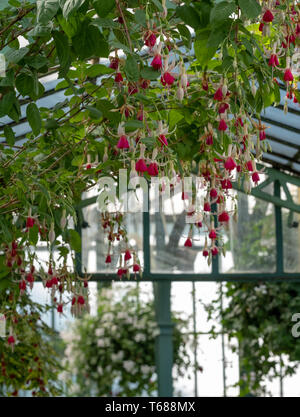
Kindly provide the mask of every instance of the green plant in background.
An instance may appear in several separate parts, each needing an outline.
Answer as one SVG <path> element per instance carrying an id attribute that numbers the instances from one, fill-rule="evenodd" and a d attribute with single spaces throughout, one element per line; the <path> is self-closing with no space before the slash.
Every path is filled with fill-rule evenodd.
<path id="1" fill-rule="evenodd" d="M 15 396 L 19 395 L 46 396 L 59 396 L 62 392 L 62 386 L 58 379 L 58 376 L 62 369 L 58 350 L 57 335 L 40 317 L 50 309 L 35 302 L 27 295 L 18 298 L 11 292 L 6 291 L 0 294 L 0 302 L 6 317 L 8 325 L 7 332 L 9 334 L 8 338 L 0 338 L 0 396 Z M 8 323 L 14 322 L 13 331 Z"/>
<path id="2" fill-rule="evenodd" d="M 153 301 L 145 300 L 145 296 L 138 288 L 119 286 L 113 286 L 113 289 L 107 288 L 100 291 L 97 316 L 87 316 L 75 322 L 71 330 L 62 334 L 63 338 L 67 344 L 66 351 L 66 363 L 70 372 L 65 374 L 70 395 L 81 396 L 137 396 L 154 394 L 157 390 L 157 385 L 155 377 L 155 339 L 158 332 L 155 317 Z M 187 351 L 188 336 L 182 332 L 187 326 L 187 320 L 182 319 L 178 313 L 173 313 L 174 329 L 173 333 L 174 351 L 174 365 L 179 377 L 186 374 L 190 361 Z"/>
<path id="3" fill-rule="evenodd" d="M 296 283 L 262 282 L 245 283 L 241 282 L 228 282 L 223 288 L 218 297 L 211 305 L 206 306 L 210 319 L 217 319 L 222 324 L 223 332 L 228 335 L 230 342 L 235 341 L 239 342 L 231 345 L 232 350 L 239 353 L 240 367 L 240 395 L 244 396 L 248 394 L 263 395 L 267 393 L 266 381 L 271 380 L 275 377 L 293 375 L 296 371 L 299 364 L 294 362 L 300 360 L 300 340 L 293 337 L 291 332 L 294 324 L 291 319 L 293 314 L 300 311 L 300 285 Z M 258 199 L 249 211 L 248 197 L 239 194 L 238 202 L 239 206 L 239 215 L 237 223 L 233 227 L 235 236 L 232 254 L 236 270 L 246 270 L 267 271 L 273 269 L 276 258 L 274 213 L 268 209 L 268 204 Z M 289 244 L 289 256 L 297 258 L 297 245 L 295 241 L 293 247 Z M 222 294 L 228 301 L 227 307 L 220 311 L 220 305 Z M 216 337 L 215 327 L 211 329 L 211 336 Z M 283 224 L 287 224 L 287 213 L 283 217 Z M 290 240 L 295 239 L 295 235 L 291 235 Z"/>

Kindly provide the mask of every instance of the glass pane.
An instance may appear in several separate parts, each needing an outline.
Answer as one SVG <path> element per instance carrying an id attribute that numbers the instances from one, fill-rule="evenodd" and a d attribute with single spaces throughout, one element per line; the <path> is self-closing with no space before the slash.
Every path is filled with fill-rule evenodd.
<path id="1" fill-rule="evenodd" d="M 181 195 L 179 193 L 165 202 L 164 209 L 159 212 L 152 212 L 150 209 L 150 240 L 151 262 L 151 272 L 156 273 L 171 273 L 175 274 L 186 273 L 211 273 L 211 266 L 208 266 L 207 261 L 202 255 L 202 251 L 204 247 L 205 239 L 204 233 L 199 230 L 194 230 L 193 243 L 193 247 L 184 247 L 184 244 L 187 239 L 190 225 L 185 221 L 186 213 L 181 199 Z"/>
<path id="2" fill-rule="evenodd" d="M 275 211 L 273 205 L 264 201 L 242 193 L 237 193 L 238 211 L 237 219 L 231 218 L 228 228 L 223 235 L 226 251 L 226 257 L 220 256 L 220 271 L 224 273 L 253 272 L 274 272 L 276 268 L 276 243 L 275 220 Z"/>
<path id="3" fill-rule="evenodd" d="M 300 213 L 292 213 L 286 209 L 282 209 L 283 238 L 284 254 L 284 272 L 300 272 L 300 259 L 299 255 L 300 239 Z"/>
<path id="4" fill-rule="evenodd" d="M 124 242 L 115 241 L 112 246 L 111 256 L 112 260 L 111 264 L 106 264 L 105 262 L 108 251 L 108 240 L 107 235 L 103 230 L 101 223 L 101 214 L 97 209 L 97 204 L 93 204 L 83 209 L 83 216 L 87 225 L 82 230 L 82 271 L 86 271 L 88 273 L 115 273 L 118 265 L 120 250 L 125 250 Z M 126 213 L 125 218 L 128 241 L 130 249 L 133 249 L 137 252 L 141 265 L 143 265 L 143 246 L 142 213 Z"/>

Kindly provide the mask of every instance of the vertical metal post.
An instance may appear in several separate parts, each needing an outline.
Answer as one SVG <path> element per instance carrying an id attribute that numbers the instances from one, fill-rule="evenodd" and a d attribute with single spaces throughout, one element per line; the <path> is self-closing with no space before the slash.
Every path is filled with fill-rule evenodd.
<path id="1" fill-rule="evenodd" d="M 276 272 L 279 273 L 283 273 L 284 268 L 283 267 L 283 239 L 282 222 L 282 218 L 281 207 L 275 205 L 275 215 L 276 237 Z M 274 185 L 274 196 L 280 198 L 280 188 L 281 188 L 279 180 L 275 180 Z"/>
<path id="2" fill-rule="evenodd" d="M 154 285 L 155 305 L 157 324 L 158 324 L 159 334 L 156 339 L 156 349 L 155 353 L 156 357 L 156 363 L 158 382 L 158 397 L 171 397 L 173 394 L 172 370 L 173 366 L 173 342 L 172 338 L 173 332 L 173 326 L 171 318 L 171 281 L 164 281 L 162 282 L 155 282 Z"/>
<path id="3" fill-rule="evenodd" d="M 194 347 L 194 393 L 195 397 L 198 397 L 198 378 L 197 380 L 198 374 L 198 364 L 197 360 L 198 342 L 198 337 L 196 323 L 196 312 L 197 314 L 196 305 L 196 288 L 194 280 L 192 283 L 192 291 L 193 311 L 193 327 Z"/>
<path id="4" fill-rule="evenodd" d="M 223 327 L 222 325 L 221 330 L 221 334 L 222 350 L 222 354 L 223 374 L 223 396 L 226 397 L 227 395 L 226 376 L 226 364 L 225 345 L 225 339 Z M 223 284 L 221 281 L 220 286 L 220 304 L 221 314 L 223 317 Z"/>

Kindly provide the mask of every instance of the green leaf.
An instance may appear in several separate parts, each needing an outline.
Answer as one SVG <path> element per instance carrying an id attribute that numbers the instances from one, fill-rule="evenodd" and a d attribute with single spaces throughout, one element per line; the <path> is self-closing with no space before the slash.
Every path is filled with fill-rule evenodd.
<path id="1" fill-rule="evenodd" d="M 15 142 L 15 136 L 13 130 L 10 126 L 6 125 L 4 127 L 4 134 L 6 138 L 6 142 L 11 146 L 13 146 Z"/>
<path id="2" fill-rule="evenodd" d="M 182 5 L 184 6 L 179 6 L 176 8 L 176 12 L 177 16 L 181 18 L 186 24 L 196 29 L 200 28 L 201 24 L 200 18 L 195 8 L 191 6 L 187 5 Z"/>
<path id="3" fill-rule="evenodd" d="M 87 76 L 92 78 L 96 77 L 100 75 L 113 73 L 114 71 L 114 70 L 102 64 L 95 64 L 88 68 L 87 67 L 86 74 Z"/>
<path id="4" fill-rule="evenodd" d="M 24 61 L 25 61 L 27 65 L 35 69 L 39 69 L 47 65 L 47 58 L 39 55 L 35 55 L 37 56 L 31 56 L 25 57 Z"/>
<path id="5" fill-rule="evenodd" d="M 27 106 L 26 111 L 26 115 L 30 126 L 35 136 L 37 136 L 39 134 L 41 129 L 42 123 L 41 117 L 38 109 L 35 103 L 31 103 Z"/>
<path id="6" fill-rule="evenodd" d="M 14 92 L 11 91 L 6 94 L 5 94 L 0 102 L 0 115 L 2 116 L 8 114 L 12 107 L 16 98 Z"/>
<path id="7" fill-rule="evenodd" d="M 126 132 L 130 132 L 134 131 L 138 129 L 142 129 L 144 126 L 143 122 L 138 120 L 130 120 L 125 123 L 125 128 Z"/>
<path id="8" fill-rule="evenodd" d="M 73 250 L 76 252 L 81 252 L 81 239 L 79 234 L 76 230 L 72 229 L 68 229 L 69 235 L 69 240 L 72 251 Z"/>
<path id="9" fill-rule="evenodd" d="M 240 7 L 242 12 L 246 18 L 251 19 L 253 19 L 257 17 L 262 11 L 262 9 L 259 3 L 255 0 L 238 0 L 239 7 Z"/>
<path id="10" fill-rule="evenodd" d="M 158 71 L 156 71 L 152 68 L 148 67 L 144 67 L 141 71 L 141 77 L 145 79 L 152 80 L 156 80 L 160 77 L 161 73 Z"/>
<path id="11" fill-rule="evenodd" d="M 63 33 L 61 32 L 55 31 L 52 33 L 54 40 L 57 54 L 61 68 L 64 73 L 69 70 L 70 62 L 70 49 L 68 37 Z"/>
<path id="12" fill-rule="evenodd" d="M 140 76 L 138 65 L 136 60 L 132 55 L 128 55 L 126 61 L 124 68 L 124 71 L 128 80 L 133 82 L 139 80 Z"/>
<path id="13" fill-rule="evenodd" d="M 217 23 L 218 24 L 222 21 L 226 20 L 230 15 L 236 11 L 236 4 L 231 2 L 229 3 L 225 1 L 222 2 L 217 4 L 216 4 L 214 8 L 212 9 L 210 17 L 210 22 L 213 24 Z"/>
<path id="14" fill-rule="evenodd" d="M 8 7 L 12 7 L 8 4 L 9 0 L 2 0 L 0 6 L 0 10 L 3 10 Z"/>
<path id="15" fill-rule="evenodd" d="M 98 119 L 102 117 L 102 112 L 98 109 L 92 106 L 87 106 L 87 108 L 92 119 Z"/>
<path id="16" fill-rule="evenodd" d="M 160 12 L 163 12 L 163 8 L 161 2 L 158 0 L 152 0 L 152 3 L 156 5 L 156 6 Z"/>
<path id="17" fill-rule="evenodd" d="M 38 0 L 37 3 L 37 22 L 44 25 L 48 23 L 55 15 L 59 8 L 59 1 L 57 0 Z"/>
<path id="18" fill-rule="evenodd" d="M 208 39 L 206 38 L 204 39 L 200 39 L 196 40 L 194 46 L 195 50 L 195 54 L 198 62 L 203 66 L 206 66 L 208 63 L 214 56 L 216 52 L 218 46 L 210 47 L 208 47 Z"/>
<path id="19" fill-rule="evenodd" d="M 138 22 L 138 24 L 146 27 L 146 15 L 145 11 L 140 9 L 136 9 L 135 11 L 135 15 L 134 17 L 137 24 Z"/>
<path id="20" fill-rule="evenodd" d="M 108 57 L 109 52 L 109 48 L 107 43 L 103 36 L 97 27 L 93 25 L 87 20 L 85 20 L 82 25 L 81 30 L 72 39 L 73 47 L 81 59 L 85 59 L 93 56 L 102 57 Z"/>
<path id="21" fill-rule="evenodd" d="M 24 97 L 28 95 L 31 97 L 34 93 L 34 80 L 32 76 L 27 73 L 24 72 L 19 74 L 16 79 L 16 87 L 17 89 L 22 95 Z"/>
<path id="22" fill-rule="evenodd" d="M 171 110 L 169 113 L 169 126 L 171 130 L 175 127 L 175 125 L 185 116 L 180 112 L 175 110 Z"/>
<path id="23" fill-rule="evenodd" d="M 115 0 L 93 0 L 93 5 L 97 13 L 100 18 L 104 18 L 114 9 L 115 5 Z"/>
<path id="24" fill-rule="evenodd" d="M 80 16 L 76 15 L 74 16 L 70 16 L 67 21 L 62 15 L 57 15 L 57 19 L 64 32 L 66 33 L 69 38 L 71 38 L 77 34 L 80 28 L 81 24 L 81 20 Z"/>
<path id="25" fill-rule="evenodd" d="M 38 242 L 39 228 L 35 223 L 34 226 L 30 228 L 29 229 L 29 242 L 34 246 L 36 246 L 37 242 Z"/>
<path id="26" fill-rule="evenodd" d="M 97 101 L 96 106 L 102 113 L 104 117 L 111 121 L 115 123 L 119 123 L 121 116 L 119 112 L 112 111 L 110 111 L 115 109 L 115 106 L 110 102 L 107 100 L 103 99 Z"/>
<path id="27" fill-rule="evenodd" d="M 24 47 L 17 50 L 13 49 L 10 48 L 6 53 L 5 51 L 5 57 L 7 62 L 16 64 L 17 63 L 29 52 L 29 48 L 25 47 Z"/>
<path id="28" fill-rule="evenodd" d="M 82 6 L 85 2 L 85 0 L 66 0 L 62 8 L 63 16 L 65 18 L 67 18 Z"/>

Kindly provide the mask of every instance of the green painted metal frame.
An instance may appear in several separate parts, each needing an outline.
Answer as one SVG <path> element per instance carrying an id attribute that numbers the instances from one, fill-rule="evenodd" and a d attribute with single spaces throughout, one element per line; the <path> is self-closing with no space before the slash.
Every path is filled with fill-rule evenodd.
<path id="1" fill-rule="evenodd" d="M 283 256 L 283 249 L 282 208 L 286 208 L 290 211 L 300 213 L 300 206 L 294 202 L 287 186 L 290 183 L 300 187 L 300 178 L 289 175 L 271 168 L 264 168 L 268 178 L 257 187 L 252 190 L 252 195 L 275 205 L 275 212 L 276 248 L 277 253 L 276 260 L 276 271 L 272 273 L 220 273 L 218 256 L 214 258 L 212 264 L 212 272 L 208 274 L 189 274 L 151 273 L 150 233 L 150 221 L 149 212 L 143 212 L 143 240 L 144 268 L 142 281 L 154 281 L 155 309 L 159 332 L 156 342 L 156 363 L 158 379 L 158 393 L 160 397 L 171 397 L 173 393 L 172 379 L 173 357 L 172 331 L 173 327 L 171 316 L 171 282 L 178 281 L 186 281 L 190 282 L 201 281 L 268 281 L 300 281 L 300 273 L 284 273 Z M 77 229 L 81 236 L 81 226 L 84 221 L 82 213 L 83 208 L 96 202 L 96 197 L 82 201 L 78 209 L 79 225 Z M 116 274 L 97 273 L 92 275 L 91 280 L 108 282 L 116 279 Z M 76 270 L 81 276 L 85 275 L 81 269 L 81 254 L 76 252 Z M 265 192 L 264 188 L 272 183 L 274 184 L 274 195 Z M 239 191 L 243 191 L 242 185 L 235 183 L 234 188 Z M 285 192 L 286 200 L 281 200 L 281 189 Z M 130 280 L 136 281 L 135 277 L 131 275 Z M 217 220 L 215 215 L 215 224 Z"/>

